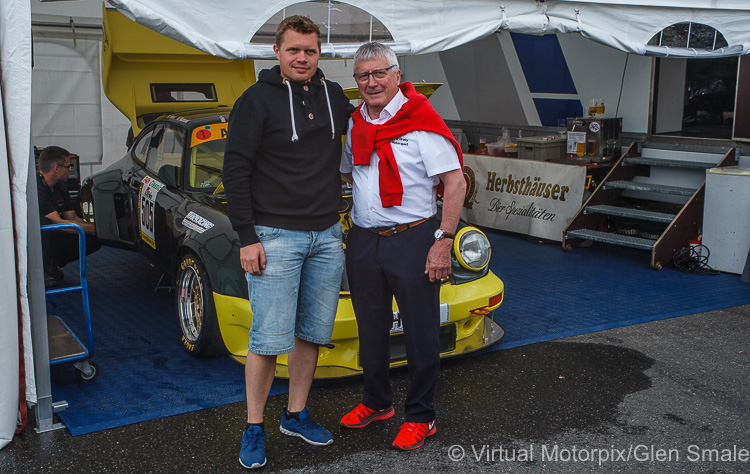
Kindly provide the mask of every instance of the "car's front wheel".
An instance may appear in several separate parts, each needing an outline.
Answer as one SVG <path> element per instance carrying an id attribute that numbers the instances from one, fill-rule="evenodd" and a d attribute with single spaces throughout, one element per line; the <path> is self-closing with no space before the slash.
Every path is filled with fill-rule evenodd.
<path id="1" fill-rule="evenodd" d="M 187 254 L 182 258 L 178 267 L 177 290 L 176 294 L 179 323 L 182 335 L 181 339 L 184 347 L 192 355 L 198 357 L 207 357 L 223 355 L 227 353 L 219 328 L 211 284 L 204 266 L 193 254 Z"/>

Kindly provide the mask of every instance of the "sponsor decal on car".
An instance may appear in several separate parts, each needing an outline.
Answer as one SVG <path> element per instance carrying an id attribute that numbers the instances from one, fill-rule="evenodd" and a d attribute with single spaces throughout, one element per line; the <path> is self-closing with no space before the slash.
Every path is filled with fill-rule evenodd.
<path id="1" fill-rule="evenodd" d="M 208 230 L 214 226 L 212 222 L 206 219 L 192 211 L 186 215 L 182 222 L 183 225 L 199 233 L 202 233 Z"/>
<path id="2" fill-rule="evenodd" d="M 158 192 L 166 185 L 147 176 L 142 181 L 139 193 L 139 212 L 140 216 L 139 223 L 141 239 L 151 247 L 155 249 L 155 241 L 154 224 L 155 220 L 154 215 L 156 199 Z"/>
<path id="3" fill-rule="evenodd" d="M 193 147 L 199 144 L 210 141 L 227 138 L 227 131 L 228 123 L 216 123 L 195 128 L 192 133 L 190 147 Z"/>

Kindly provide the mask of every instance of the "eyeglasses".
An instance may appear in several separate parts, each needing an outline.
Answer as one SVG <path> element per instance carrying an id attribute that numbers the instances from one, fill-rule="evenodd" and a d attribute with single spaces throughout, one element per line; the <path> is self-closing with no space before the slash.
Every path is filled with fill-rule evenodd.
<path id="1" fill-rule="evenodd" d="M 71 163 L 67 165 L 62 165 L 58 164 L 56 165 L 62 168 L 66 168 L 71 169 L 71 170 L 75 168 L 75 164 Z"/>
<path id="2" fill-rule="evenodd" d="M 361 83 L 367 83 L 369 80 L 369 76 L 372 75 L 374 79 L 378 80 L 382 80 L 387 76 L 387 72 L 391 69 L 397 65 L 391 65 L 389 67 L 372 71 L 373 72 L 358 73 L 352 74 L 356 82 Z"/>

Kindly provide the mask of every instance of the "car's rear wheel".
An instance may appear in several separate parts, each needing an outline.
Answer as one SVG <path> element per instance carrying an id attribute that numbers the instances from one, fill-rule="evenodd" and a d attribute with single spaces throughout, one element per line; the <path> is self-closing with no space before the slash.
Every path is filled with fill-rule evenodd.
<path id="1" fill-rule="evenodd" d="M 204 266 L 193 254 L 187 254 L 181 259 L 177 273 L 177 300 L 178 318 L 181 331 L 181 339 L 184 347 L 192 355 L 198 357 L 207 357 L 223 355 L 227 352 L 220 333 L 211 284 Z"/>

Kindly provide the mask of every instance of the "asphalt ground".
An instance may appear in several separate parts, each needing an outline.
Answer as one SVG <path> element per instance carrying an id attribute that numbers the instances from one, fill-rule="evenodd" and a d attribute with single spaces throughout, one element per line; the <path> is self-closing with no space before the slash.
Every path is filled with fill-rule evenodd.
<path id="1" fill-rule="evenodd" d="M 636 325 L 443 361 L 435 403 L 438 411 L 436 435 L 428 439 L 424 447 L 412 452 L 401 452 L 390 447 L 404 416 L 399 409 L 394 417 L 359 430 L 347 430 L 337 427 L 340 417 L 359 402 L 361 386 L 357 378 L 318 387 L 312 390 L 309 407 L 314 418 L 333 432 L 336 441 L 329 447 L 315 447 L 280 433 L 278 426 L 286 395 L 270 397 L 266 412 L 268 465 L 258 472 L 383 472 L 410 473 L 432 471 L 457 472 L 687 472 L 750 473 L 750 405 L 747 394 L 750 369 L 750 305 Z M 244 472 L 237 460 L 245 417 L 244 402 L 73 437 L 65 430 L 38 434 L 30 427 L 0 452 L 0 472 Z M 392 371 L 394 399 L 403 402 L 409 381 L 405 369 Z"/>

